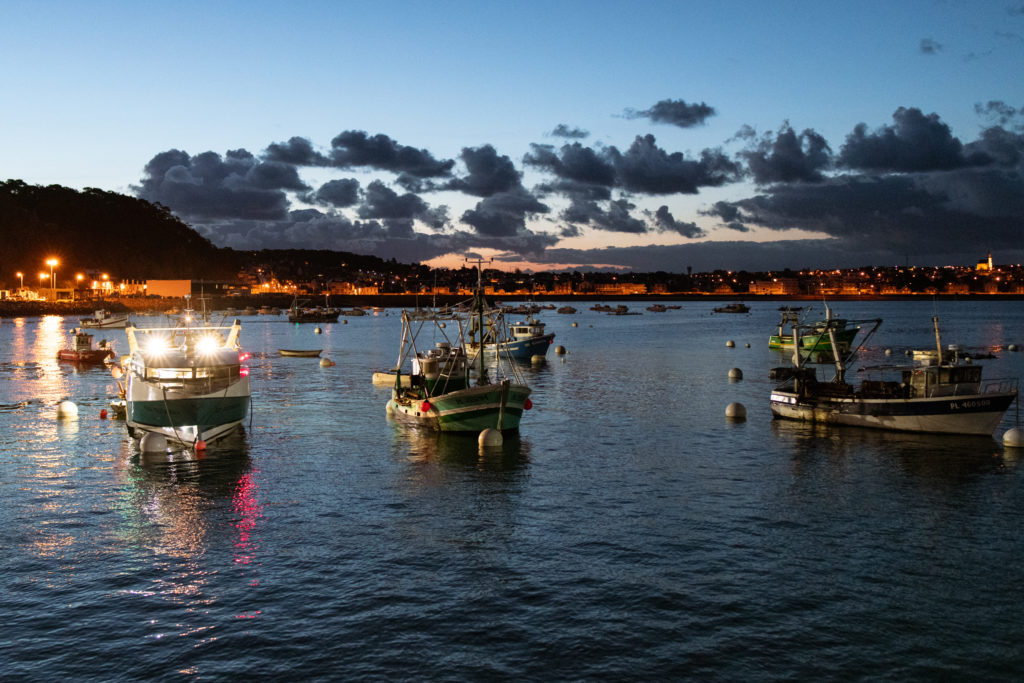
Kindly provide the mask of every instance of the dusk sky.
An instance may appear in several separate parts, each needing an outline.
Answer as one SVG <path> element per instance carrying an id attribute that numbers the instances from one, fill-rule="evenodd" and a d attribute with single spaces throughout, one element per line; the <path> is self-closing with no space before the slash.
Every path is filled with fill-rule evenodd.
<path id="1" fill-rule="evenodd" d="M 1 15 L 0 176 L 33 184 L 105 189 L 161 203 L 220 247 L 340 249 L 410 262 L 459 266 L 469 254 L 493 257 L 498 267 L 542 269 L 595 266 L 647 271 L 971 264 L 991 251 L 997 264 L 1024 260 L 1024 0 L 829 2 L 259 2 L 88 2 L 6 1 Z"/>

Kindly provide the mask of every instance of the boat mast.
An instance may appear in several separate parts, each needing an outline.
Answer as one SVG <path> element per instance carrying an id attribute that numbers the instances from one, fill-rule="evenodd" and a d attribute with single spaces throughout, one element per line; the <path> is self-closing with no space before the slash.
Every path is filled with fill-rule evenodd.
<path id="1" fill-rule="evenodd" d="M 942 365 L 943 359 L 943 354 L 941 342 L 938 321 L 938 317 L 933 315 L 932 320 L 934 329 L 937 348 L 938 355 L 937 358 L 937 363 Z"/>
<path id="2" fill-rule="evenodd" d="M 485 261 L 481 258 L 473 259 L 467 259 L 465 261 L 475 263 L 478 270 L 478 280 L 475 297 L 475 301 L 477 309 L 480 335 L 480 347 L 478 352 L 479 366 L 479 370 L 478 385 L 482 385 L 489 384 L 484 358 L 484 331 L 482 271 L 482 265 Z M 485 262 L 492 262 L 493 258 Z M 497 345 L 497 338 L 495 342 Z"/>

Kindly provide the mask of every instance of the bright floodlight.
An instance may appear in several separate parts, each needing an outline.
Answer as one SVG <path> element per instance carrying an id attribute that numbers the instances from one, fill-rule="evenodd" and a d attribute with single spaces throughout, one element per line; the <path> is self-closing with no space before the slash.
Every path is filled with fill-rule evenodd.
<path id="1" fill-rule="evenodd" d="M 211 354 L 217 351 L 220 346 L 220 342 L 216 337 L 209 335 L 197 339 L 196 346 L 197 351 L 202 354 Z"/>
<path id="2" fill-rule="evenodd" d="M 149 335 L 145 345 L 148 352 L 155 354 L 163 354 L 168 350 L 169 344 L 166 337 Z"/>

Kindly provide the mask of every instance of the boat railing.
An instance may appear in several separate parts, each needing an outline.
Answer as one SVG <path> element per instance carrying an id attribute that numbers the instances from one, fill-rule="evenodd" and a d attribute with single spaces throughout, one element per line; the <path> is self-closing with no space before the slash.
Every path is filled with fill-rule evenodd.
<path id="1" fill-rule="evenodd" d="M 984 380 L 983 379 L 979 394 L 1001 393 L 1005 393 L 1018 390 L 1018 380 L 1013 378 L 994 378 L 996 379 Z"/>

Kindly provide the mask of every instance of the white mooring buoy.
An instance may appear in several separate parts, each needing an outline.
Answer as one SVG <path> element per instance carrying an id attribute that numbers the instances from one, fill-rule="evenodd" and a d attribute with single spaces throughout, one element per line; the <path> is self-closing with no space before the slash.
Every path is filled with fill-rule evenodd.
<path id="1" fill-rule="evenodd" d="M 320 367 L 330 367 L 336 364 L 328 358 L 325 357 L 320 360 Z"/>
<path id="2" fill-rule="evenodd" d="M 478 439 L 478 443 L 480 447 L 491 447 L 503 445 L 503 438 L 501 432 L 496 429 L 490 428 L 486 428 L 480 432 Z"/>
<path id="3" fill-rule="evenodd" d="M 746 416 L 746 410 L 744 405 L 737 402 L 729 403 L 726 409 L 726 417 L 736 420 L 745 420 Z"/>
<path id="4" fill-rule="evenodd" d="M 1020 427 L 1014 427 L 1003 434 L 1002 441 L 1004 446 L 1019 448 L 1024 448 L 1024 430 Z"/>
<path id="5" fill-rule="evenodd" d="M 730 380 L 740 380 L 744 377 L 742 371 L 738 368 L 733 368 L 729 370 L 728 376 Z"/>
<path id="6" fill-rule="evenodd" d="M 67 419 L 78 419 L 78 407 L 74 402 L 66 400 L 60 403 L 57 408 L 57 418 L 62 420 Z"/>
<path id="7" fill-rule="evenodd" d="M 565 355 L 567 352 L 564 346 L 558 345 L 560 346 L 556 346 L 555 351 L 556 355 Z"/>
<path id="8" fill-rule="evenodd" d="M 314 330 L 314 334 L 322 334 L 322 330 L 320 327 L 316 327 Z"/>
<path id="9" fill-rule="evenodd" d="M 162 452 L 167 450 L 167 445 L 166 438 L 161 434 L 153 432 L 146 432 L 139 441 L 141 451 L 148 453 Z"/>
<path id="10" fill-rule="evenodd" d="M 531 364 L 542 364 L 546 362 L 546 356 L 541 354 L 535 354 L 531 356 Z"/>
<path id="11" fill-rule="evenodd" d="M 1007 347 L 1010 352 L 1014 352 L 1018 351 L 1018 348 L 1016 344 L 1011 344 Z"/>
<path id="12" fill-rule="evenodd" d="M 573 322 L 572 325 L 572 327 L 578 327 L 578 323 L 577 322 Z"/>
<path id="13" fill-rule="evenodd" d="M 727 340 L 726 343 L 726 347 L 728 348 L 732 348 L 735 346 L 735 342 L 732 340 Z"/>

